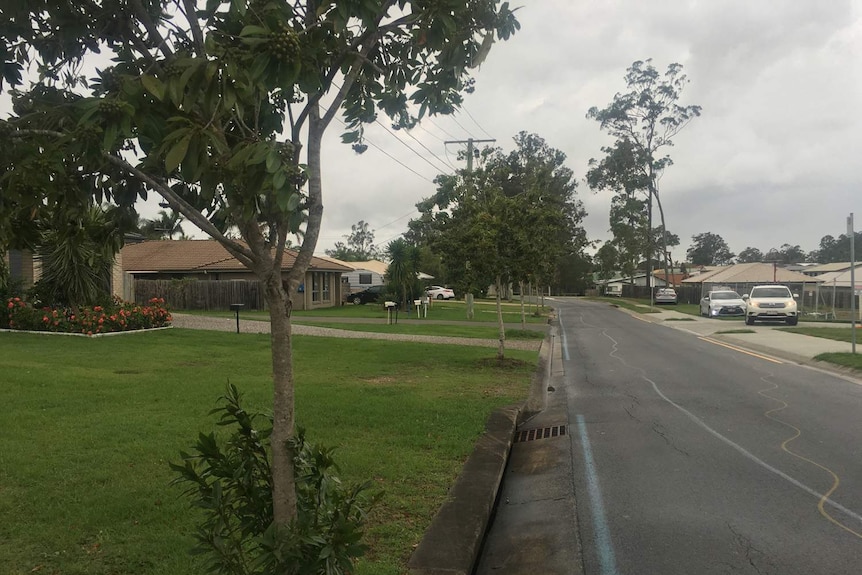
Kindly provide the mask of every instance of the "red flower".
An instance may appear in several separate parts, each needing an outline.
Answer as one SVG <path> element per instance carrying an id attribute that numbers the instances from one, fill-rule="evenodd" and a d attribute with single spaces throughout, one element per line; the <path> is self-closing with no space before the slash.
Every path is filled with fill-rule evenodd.
<path id="1" fill-rule="evenodd" d="M 10 309 L 14 308 L 14 303 L 11 301 L 10 300 L 7 307 Z"/>
<path id="2" fill-rule="evenodd" d="M 43 322 L 47 323 L 49 322 L 49 318 L 46 316 L 43 317 Z"/>

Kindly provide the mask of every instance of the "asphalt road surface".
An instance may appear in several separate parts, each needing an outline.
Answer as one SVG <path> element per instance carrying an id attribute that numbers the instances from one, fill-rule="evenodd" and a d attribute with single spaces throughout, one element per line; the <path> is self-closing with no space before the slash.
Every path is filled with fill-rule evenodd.
<path id="1" fill-rule="evenodd" d="M 643 321 L 603 305 L 574 301 L 558 301 L 577 514 L 584 572 L 589 575 L 644 574 L 849 574 L 862 574 L 862 386 L 841 377 L 723 347 L 683 331 Z"/>

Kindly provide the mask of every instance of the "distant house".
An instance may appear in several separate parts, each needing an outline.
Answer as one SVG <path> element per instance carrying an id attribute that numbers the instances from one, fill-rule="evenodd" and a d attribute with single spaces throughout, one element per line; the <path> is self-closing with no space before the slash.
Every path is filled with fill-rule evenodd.
<path id="1" fill-rule="evenodd" d="M 358 292 L 373 286 L 382 285 L 385 283 L 385 275 L 388 267 L 387 263 L 377 260 L 371 260 L 359 262 L 349 262 L 338 260 L 334 258 L 320 256 L 320 259 L 351 268 L 346 272 L 342 274 L 342 282 L 346 284 L 345 295 Z"/>
<path id="2" fill-rule="evenodd" d="M 127 245 L 120 252 L 122 267 L 127 283 L 143 280 L 191 280 L 215 282 L 227 282 L 234 281 L 257 282 L 257 277 L 215 240 L 156 240 Z M 323 258 L 313 257 L 305 276 L 305 280 L 299 287 L 299 297 L 293 301 L 293 309 L 304 310 L 340 305 L 342 300 L 341 274 L 351 271 L 349 267 Z M 297 253 L 286 249 L 281 269 L 286 272 L 294 265 Z"/>
<path id="3" fill-rule="evenodd" d="M 596 286 L 603 295 L 621 296 L 625 285 L 646 287 L 647 283 L 647 273 L 640 271 L 632 275 L 622 276 L 618 276 L 605 280 L 596 280 Z M 653 283 L 653 287 L 666 287 L 667 283 L 664 278 L 663 271 L 660 278 L 658 272 L 654 272 Z"/>
<path id="4" fill-rule="evenodd" d="M 718 267 L 711 270 L 688 278 L 682 281 L 683 286 L 700 286 L 702 294 L 715 287 L 724 287 L 732 289 L 742 294 L 748 292 L 752 286 L 759 284 L 779 283 L 787 285 L 794 289 L 802 289 L 805 284 L 815 285 L 821 279 L 786 269 L 771 263 L 744 263 Z"/>

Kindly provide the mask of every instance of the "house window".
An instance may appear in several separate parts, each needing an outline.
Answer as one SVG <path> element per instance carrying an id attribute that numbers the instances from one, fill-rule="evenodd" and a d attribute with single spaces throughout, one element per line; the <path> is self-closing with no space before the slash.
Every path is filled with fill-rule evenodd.
<path id="1" fill-rule="evenodd" d="M 371 284 L 372 282 L 372 274 L 370 273 L 360 273 L 359 276 L 359 284 Z"/>
<path id="2" fill-rule="evenodd" d="M 328 273 L 316 272 L 312 274 L 312 302 L 325 302 L 331 300 L 330 289 L 330 278 Z"/>

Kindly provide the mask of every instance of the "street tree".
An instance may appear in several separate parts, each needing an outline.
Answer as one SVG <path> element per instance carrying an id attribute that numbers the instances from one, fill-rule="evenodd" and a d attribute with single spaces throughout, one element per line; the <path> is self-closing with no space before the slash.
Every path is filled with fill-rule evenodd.
<path id="1" fill-rule="evenodd" d="M 508 154 L 499 149 L 485 148 L 481 153 L 480 167 L 472 171 L 460 171 L 452 176 L 438 176 L 438 192 L 423 205 L 430 217 L 422 226 L 448 270 L 457 277 L 456 284 L 461 291 L 477 292 L 492 284 L 496 289 L 500 336 L 499 357 L 503 357 L 505 336 L 500 298 L 505 285 L 526 280 L 545 281 L 564 255 L 580 252 L 587 241 L 580 223 L 585 214 L 582 205 L 575 197 L 575 183 L 572 172 L 564 165 L 565 155 L 550 146 L 539 136 L 522 132 L 515 138 L 516 148 Z"/>
<path id="2" fill-rule="evenodd" d="M 692 244 L 687 251 L 687 257 L 689 262 L 695 265 L 726 265 L 730 264 L 735 256 L 729 249 L 728 245 L 720 235 L 709 232 L 706 232 L 692 236 Z"/>
<path id="3" fill-rule="evenodd" d="M 508 39 L 519 26 L 508 3 L 399 0 L 352 1 L 282 0 L 92 0 L 85 2 L 4 2 L 0 8 L 0 62 L 3 81 L 15 87 L 13 115 L 0 123 L 0 195 L 16 217 L 46 206 L 82 210 L 93 197 L 131 209 L 134 201 L 155 192 L 188 221 L 216 240 L 261 281 L 272 327 L 273 416 L 272 491 L 274 526 L 286 527 L 297 514 L 291 442 L 295 425 L 290 313 L 294 296 L 316 248 L 323 211 L 321 144 L 325 131 L 340 112 L 347 127 L 342 141 L 362 146 L 363 124 L 376 120 L 378 109 L 404 127 L 425 115 L 451 113 L 462 103 L 462 92 L 472 86 L 471 69 L 480 63 L 495 39 Z M 287 236 L 298 231 L 307 215 L 301 247 L 290 272 L 281 273 Z M 94 78 L 86 78 L 82 72 L 95 54 L 103 55 Z M 237 229 L 240 240 L 227 237 L 222 223 Z M 0 218 L 4 227 L 12 220 L 5 212 Z"/>
<path id="4" fill-rule="evenodd" d="M 747 247 L 741 251 L 737 257 L 737 263 L 755 263 L 762 262 L 764 259 L 763 253 L 759 249 L 752 247 Z"/>
<path id="5" fill-rule="evenodd" d="M 660 213 L 662 229 L 667 229 L 658 183 L 666 168 L 673 164 L 669 155 L 659 156 L 661 149 L 673 145 L 672 139 L 694 118 L 700 115 L 701 107 L 697 105 L 682 106 L 677 103 L 688 80 L 679 63 L 670 64 L 663 76 L 648 61 L 635 61 L 626 71 L 625 79 L 628 91 L 615 94 L 612 102 L 603 109 L 592 107 L 587 114 L 587 118 L 596 120 L 602 129 L 615 138 L 614 145 L 602 149 L 606 157 L 600 162 L 591 159 L 591 169 L 588 178 L 595 190 L 606 188 L 631 194 L 637 191 L 645 192 L 647 199 L 647 230 L 652 229 L 652 206 L 655 199 Z M 671 272 L 665 233 L 661 233 L 662 252 L 666 276 Z M 652 237 L 648 237 L 646 248 L 648 274 L 652 267 Z"/>
<path id="6" fill-rule="evenodd" d="M 613 242 L 605 242 L 598 249 L 593 259 L 594 265 L 599 278 L 603 280 L 611 279 L 619 268 L 618 259 L 618 252 Z"/>
<path id="7" fill-rule="evenodd" d="M 330 256 L 341 260 L 350 262 L 357 261 L 368 261 L 374 259 L 379 259 L 383 254 L 381 250 L 374 244 L 374 232 L 365 221 L 362 220 L 351 226 L 351 233 L 345 236 L 346 242 L 336 242 L 334 249 L 325 250 L 325 253 Z"/>

